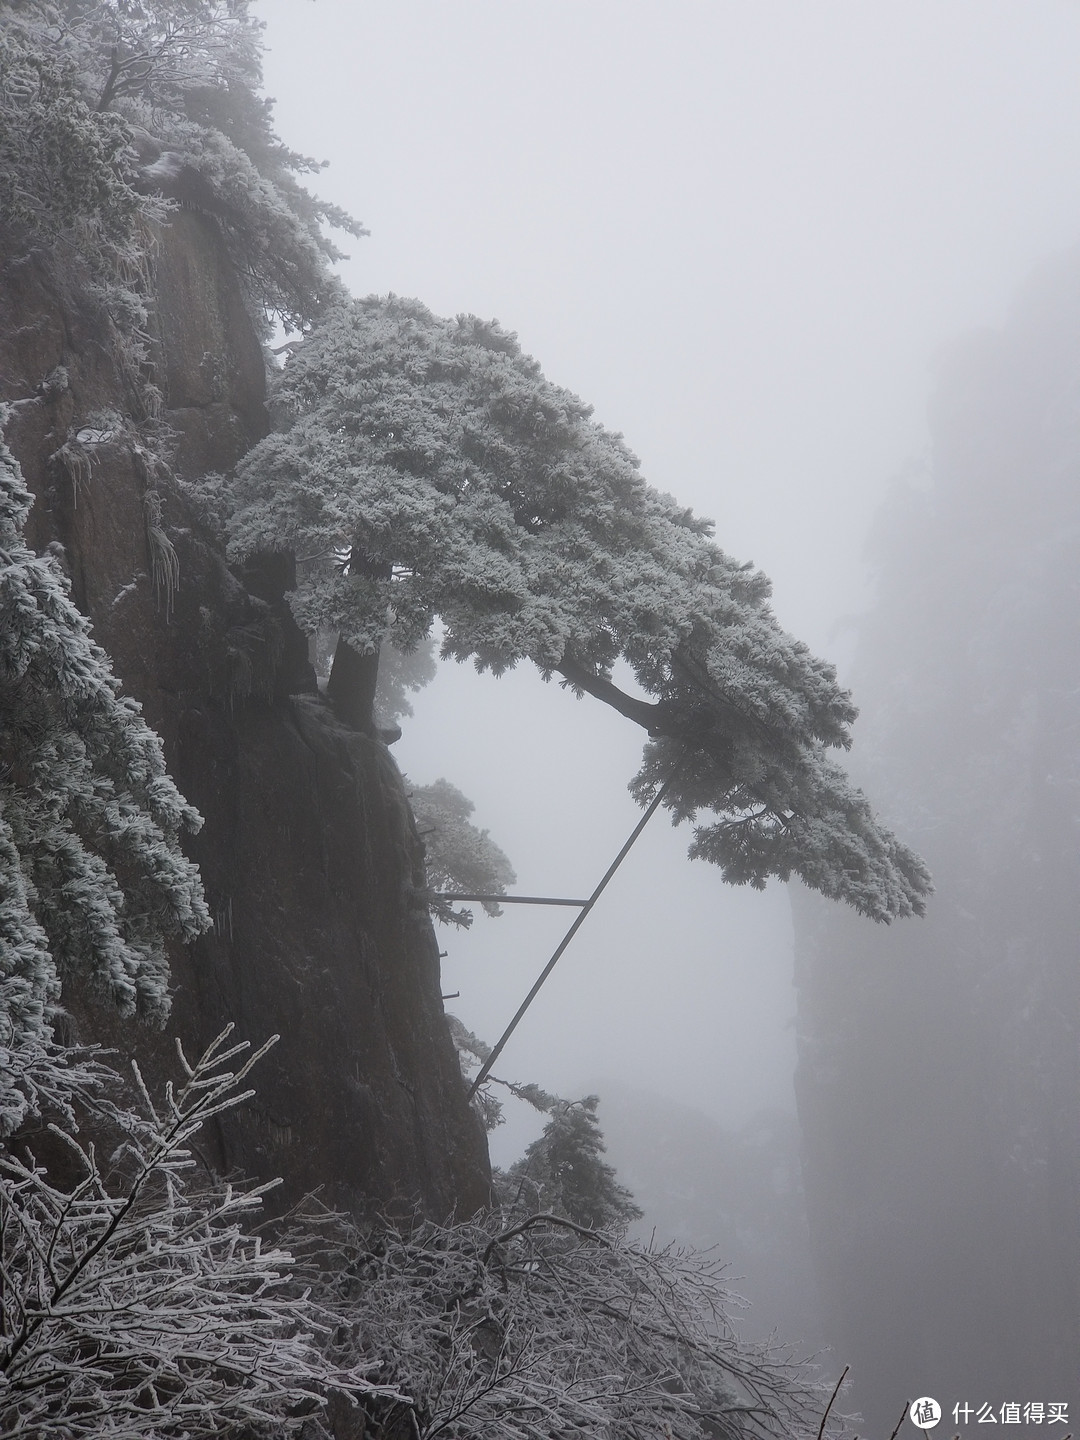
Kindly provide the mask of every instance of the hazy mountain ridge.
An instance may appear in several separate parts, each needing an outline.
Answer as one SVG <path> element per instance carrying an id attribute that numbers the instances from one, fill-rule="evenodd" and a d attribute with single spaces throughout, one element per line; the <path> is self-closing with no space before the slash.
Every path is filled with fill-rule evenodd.
<path id="1" fill-rule="evenodd" d="M 806 1136 L 808 1204 L 829 1322 L 853 1362 L 857 1392 L 870 1421 L 881 1428 L 906 1393 L 1002 1400 L 1048 1396 L 1074 1402 L 1080 1263 L 1077 1226 L 1080 992 L 1076 968 L 1078 776 L 1075 753 L 1077 710 L 1080 417 L 1080 258 L 1075 251 L 1046 266 L 1025 289 L 1004 329 L 967 338 L 945 358 L 931 412 L 934 439 L 929 488 L 901 487 L 884 513 L 872 549 L 879 568 L 879 606 L 864 622 L 856 679 L 864 724 L 860 775 L 885 795 L 936 873 L 937 893 L 924 924 L 886 935 L 868 931 L 802 893 L 795 898 L 800 1044 L 799 1109 Z"/>

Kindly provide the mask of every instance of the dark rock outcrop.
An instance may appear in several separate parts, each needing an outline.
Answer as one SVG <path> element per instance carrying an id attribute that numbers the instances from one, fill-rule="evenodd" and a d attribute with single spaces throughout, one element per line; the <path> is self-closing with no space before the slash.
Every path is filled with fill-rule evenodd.
<path id="1" fill-rule="evenodd" d="M 201 867 L 216 927 L 194 947 L 173 957 L 175 997 L 167 1035 L 109 1015 L 70 981 L 65 992 L 78 1032 L 137 1054 L 154 1077 L 175 1074 L 172 1033 L 195 1053 L 229 1021 L 252 1042 L 282 1035 L 255 1077 L 258 1097 L 216 1132 L 216 1165 L 286 1182 L 271 1199 L 284 1209 L 317 1186 L 325 1203 L 358 1211 L 418 1205 L 429 1214 L 468 1213 L 486 1201 L 489 1176 L 484 1137 L 468 1107 L 440 1002 L 438 947 L 426 910 L 412 897 L 423 883 L 422 851 L 394 762 L 380 739 L 343 726 L 317 693 L 303 640 L 283 600 L 288 567 L 268 563 L 241 583 L 203 522 L 191 481 L 228 469 L 266 428 L 263 355 L 212 218 L 181 212 L 159 238 L 153 260 L 152 369 L 139 375 L 120 338 L 76 281 L 59 276 L 43 256 L 0 251 L 0 400 L 16 403 L 7 436 L 37 497 L 28 539 L 35 547 L 62 543 L 77 602 L 89 614 L 119 676 L 163 737 L 172 774 L 207 822 L 189 848 Z M 145 415 L 148 378 L 163 396 L 157 433 L 170 432 L 168 466 L 125 417 Z"/>

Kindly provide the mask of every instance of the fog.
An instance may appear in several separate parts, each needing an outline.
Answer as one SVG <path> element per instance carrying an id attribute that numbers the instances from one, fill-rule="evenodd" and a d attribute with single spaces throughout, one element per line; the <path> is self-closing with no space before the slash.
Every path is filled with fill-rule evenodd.
<path id="1" fill-rule="evenodd" d="M 943 356 L 960 336 L 1001 326 L 1032 268 L 1080 239 L 1080 8 L 1071 3 L 707 3 L 407 3 L 265 0 L 268 90 L 288 145 L 331 163 L 315 187 L 371 227 L 340 271 L 353 291 L 416 295 L 438 313 L 474 312 L 512 327 L 551 379 L 590 400 L 604 425 L 624 432 L 649 481 L 716 520 L 719 544 L 770 574 L 781 623 L 852 675 L 857 617 L 876 599 L 864 546 L 873 519 L 896 476 L 928 484 L 928 407 Z M 731 1130 L 767 1108 L 794 1113 L 795 1035 L 791 912 L 783 886 L 760 893 L 726 890 L 713 870 L 684 859 L 689 836 L 654 820 L 504 1052 L 497 1073 L 571 1095 L 633 1086 L 691 1107 Z M 394 748 L 397 761 L 418 784 L 444 774 L 476 803 L 475 818 L 511 856 L 523 894 L 588 896 L 639 815 L 625 788 L 640 755 L 641 733 L 588 698 L 580 701 L 524 668 L 498 681 L 445 665 Z M 573 912 L 519 908 L 444 937 L 447 1004 L 477 1033 L 494 1042 L 553 948 Z M 491 1139 L 494 1159 L 511 1160 L 539 1126 L 535 1117 L 515 1115 Z M 888 786 L 880 806 L 901 830 L 911 807 Z"/>

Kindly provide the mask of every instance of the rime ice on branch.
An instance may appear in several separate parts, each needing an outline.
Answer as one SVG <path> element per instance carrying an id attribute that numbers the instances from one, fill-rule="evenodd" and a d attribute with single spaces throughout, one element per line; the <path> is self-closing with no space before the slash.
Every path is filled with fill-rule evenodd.
<path id="1" fill-rule="evenodd" d="M 250 14 L 250 0 L 60 0 L 0 0 L 0 223 L 17 251 L 37 245 L 94 277 L 98 296 L 121 329 L 139 334 L 145 322 L 145 273 L 153 258 L 153 238 L 143 221 L 161 222 L 178 204 L 211 215 L 241 279 L 252 316 L 261 324 L 264 310 L 295 329 L 315 315 L 338 286 L 327 263 L 343 255 L 324 233 L 327 226 L 358 237 L 368 233 L 346 213 L 310 194 L 298 178 L 322 168 L 318 163 L 287 148 L 273 131 L 272 103 L 261 95 L 261 22 Z"/>
<path id="2" fill-rule="evenodd" d="M 499 674 L 524 658 L 645 727 L 651 738 L 632 791 L 644 802 L 678 763 L 682 767 L 664 802 L 677 820 L 697 821 L 690 853 L 718 864 L 726 880 L 761 887 L 769 876 L 797 876 L 879 921 L 922 912 L 931 881 L 921 860 L 878 823 L 866 799 L 827 756 L 829 747 L 848 748 L 855 710 L 831 667 L 781 630 L 768 605 L 769 581 L 728 557 L 711 539 L 712 525 L 646 484 L 624 442 L 592 420 L 590 407 L 546 379 L 512 334 L 474 317 L 438 318 L 416 301 L 373 297 L 337 305 L 291 358 L 275 390 L 279 428 L 245 457 L 235 478 L 234 554 L 293 551 L 302 577 L 292 603 L 301 627 L 340 632 L 331 689 L 358 723 L 369 714 L 379 647 L 387 640 L 406 651 L 427 636 L 437 616 L 444 626 L 443 653 Z M 652 700 L 637 699 L 612 684 L 613 666 L 622 659 Z"/>

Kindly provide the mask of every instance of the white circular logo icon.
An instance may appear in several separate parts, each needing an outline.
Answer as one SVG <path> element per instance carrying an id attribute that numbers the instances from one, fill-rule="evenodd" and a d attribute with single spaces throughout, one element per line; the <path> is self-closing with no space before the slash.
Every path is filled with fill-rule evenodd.
<path id="1" fill-rule="evenodd" d="M 937 1425 L 941 1418 L 941 1406 L 933 1397 L 920 1397 L 912 1403 L 909 1410 L 910 1419 L 915 1426 L 921 1429 L 928 1430 Z"/>

